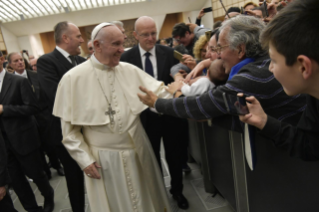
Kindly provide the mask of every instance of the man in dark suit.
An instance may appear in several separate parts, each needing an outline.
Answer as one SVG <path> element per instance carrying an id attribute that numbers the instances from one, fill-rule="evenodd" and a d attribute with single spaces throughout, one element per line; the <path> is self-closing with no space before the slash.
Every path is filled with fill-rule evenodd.
<path id="1" fill-rule="evenodd" d="M 77 56 L 81 53 L 80 46 L 84 41 L 78 28 L 78 27 L 71 23 L 65 22 L 59 22 L 54 28 L 56 47 L 53 52 L 44 55 L 39 58 L 37 62 L 37 70 L 39 83 L 45 94 L 49 105 L 49 110 L 52 114 L 56 92 L 60 80 L 64 74 L 75 66 L 85 61 L 84 58 Z M 84 178 L 82 170 L 69 154 L 62 143 L 62 135 L 60 119 L 51 115 L 49 125 L 49 131 L 48 136 L 51 140 L 50 142 L 56 147 L 59 158 L 64 168 L 71 205 L 74 212 L 84 212 Z"/>
<path id="2" fill-rule="evenodd" d="M 27 79 L 13 75 L 4 71 L 1 64 L 0 70 L 2 70 L 0 74 L 1 87 L 0 98 L 0 126 L 2 135 L 6 145 L 8 157 L 8 170 L 12 181 L 12 185 L 23 207 L 28 211 L 42 211 L 42 207 L 38 206 L 33 192 L 25 176 L 26 175 L 34 181 L 41 193 L 45 197 L 44 206 L 44 212 L 52 212 L 54 208 L 54 191 L 49 182 L 42 168 L 40 152 L 39 151 L 40 144 L 36 123 L 34 116 L 39 110 L 36 97 Z"/>
<path id="3" fill-rule="evenodd" d="M 152 145 L 156 157 L 161 168 L 160 153 L 160 146 L 161 138 L 163 138 L 166 159 L 168 164 L 169 171 L 171 175 L 171 187 L 170 191 L 180 208 L 184 209 L 188 209 L 188 200 L 182 195 L 183 186 L 182 181 L 183 177 L 182 172 L 182 163 L 186 161 L 181 160 L 184 153 L 186 155 L 186 147 L 188 139 L 188 129 L 187 122 L 181 119 L 165 115 L 161 115 L 153 112 L 148 109 L 141 114 L 141 120 Z M 166 84 L 170 83 L 174 80 L 170 75 L 170 68 L 179 62 L 174 57 L 174 52 L 172 48 L 160 45 L 155 45 L 157 32 L 156 26 L 154 21 L 152 18 L 144 16 L 139 18 L 136 22 L 134 36 L 139 41 L 139 45 L 122 54 L 121 61 L 130 63 L 144 70 L 157 79 L 164 82 Z"/>
<path id="4" fill-rule="evenodd" d="M 46 151 L 50 161 L 52 167 L 57 170 L 57 171 L 60 176 L 64 176 L 64 171 L 60 164 L 60 163 L 56 154 L 55 146 L 51 145 L 48 141 L 48 133 L 49 129 L 48 125 L 51 115 L 51 113 L 48 107 L 48 103 L 45 95 L 40 87 L 38 80 L 37 73 L 33 71 L 26 70 L 22 55 L 17 52 L 13 52 L 7 56 L 9 64 L 12 68 L 14 72 L 12 73 L 14 74 L 28 79 L 35 93 L 38 100 L 38 105 L 41 112 L 35 115 L 36 120 L 40 137 L 42 150 Z M 45 156 L 43 151 L 41 151 L 41 155 L 43 164 L 44 171 L 45 171 L 49 179 L 51 179 L 51 172 L 49 167 L 45 160 Z"/>
<path id="5" fill-rule="evenodd" d="M 7 169 L 7 157 L 5 144 L 0 129 L 0 211 L 11 212 L 17 212 L 14 208 L 12 200 L 10 195 L 7 191 L 6 185 L 10 182 L 9 175 Z"/>

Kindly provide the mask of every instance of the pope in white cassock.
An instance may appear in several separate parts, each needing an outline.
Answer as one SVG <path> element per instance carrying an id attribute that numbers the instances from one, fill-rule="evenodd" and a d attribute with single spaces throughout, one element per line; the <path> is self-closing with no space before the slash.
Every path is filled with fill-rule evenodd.
<path id="1" fill-rule="evenodd" d="M 63 143 L 71 155 L 85 172 L 85 180 L 90 206 L 92 212 L 160 212 L 171 211 L 162 176 L 148 139 L 140 121 L 139 114 L 148 107 L 141 103 L 137 96 L 139 86 L 145 87 L 163 98 L 171 98 L 170 94 L 165 90 L 165 86 L 143 71 L 136 67 L 127 63 L 119 62 L 123 50 L 124 35 L 114 24 L 103 23 L 93 28 L 92 37 L 95 52 L 89 60 L 77 66 L 65 74 L 60 82 L 56 96 L 53 114 L 62 120 Z"/>

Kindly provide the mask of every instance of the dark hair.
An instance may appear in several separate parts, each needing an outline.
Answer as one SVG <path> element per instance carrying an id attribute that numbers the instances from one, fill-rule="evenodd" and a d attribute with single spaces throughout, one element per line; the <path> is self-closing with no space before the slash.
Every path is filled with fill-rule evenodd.
<path id="1" fill-rule="evenodd" d="M 189 53 L 185 46 L 183 45 L 178 45 L 174 47 L 174 51 L 175 50 L 181 53 L 182 54 L 189 54 Z"/>
<path id="2" fill-rule="evenodd" d="M 188 26 L 184 23 L 177 23 L 173 28 L 172 32 L 172 36 L 173 38 L 178 36 L 180 37 L 184 37 L 186 33 L 187 32 L 191 33 L 189 27 L 190 26 Z"/>
<path id="3" fill-rule="evenodd" d="M 227 10 L 227 14 L 231 13 L 232 12 L 236 12 L 241 13 L 241 11 L 239 7 L 231 7 Z"/>
<path id="4" fill-rule="evenodd" d="M 218 28 L 222 25 L 222 21 L 218 21 L 214 23 L 213 28 L 214 29 Z"/>
<path id="5" fill-rule="evenodd" d="M 0 57 L 4 56 L 3 55 L 2 51 L 0 51 Z"/>
<path id="6" fill-rule="evenodd" d="M 54 26 L 54 34 L 55 42 L 56 44 L 60 44 L 62 40 L 61 41 L 62 37 L 62 34 L 66 32 L 69 26 L 67 21 L 63 21 L 65 22 L 60 22 Z"/>
<path id="7" fill-rule="evenodd" d="M 319 7 L 318 0 L 295 0 L 286 7 L 269 23 L 260 37 L 261 43 L 264 48 L 268 49 L 270 42 L 275 47 L 277 51 L 285 57 L 286 61 L 286 65 L 291 66 L 295 63 L 298 56 L 300 55 L 304 55 L 314 60 L 319 64 L 319 44 L 318 40 L 319 32 Z"/>

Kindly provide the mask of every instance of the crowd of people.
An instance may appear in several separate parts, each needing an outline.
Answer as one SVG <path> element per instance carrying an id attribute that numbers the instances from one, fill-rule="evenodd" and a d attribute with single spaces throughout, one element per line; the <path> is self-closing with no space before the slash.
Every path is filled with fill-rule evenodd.
<path id="1" fill-rule="evenodd" d="M 44 55 L 37 59 L 29 55 L 27 51 L 12 52 L 5 56 L 0 54 L 0 211 L 16 212 L 8 191 L 9 187 L 14 190 L 25 210 L 35 212 L 52 212 L 54 208 L 54 190 L 49 183 L 52 166 L 60 176 L 65 176 L 72 211 L 85 212 L 85 186 L 92 212 L 119 212 L 140 211 L 155 212 L 172 211 L 163 181 L 160 154 L 160 145 L 163 140 L 166 159 L 171 178 L 170 193 L 180 209 L 187 209 L 189 205 L 187 198 L 183 194 L 183 170 L 189 171 L 187 164 L 188 126 L 187 119 L 200 120 L 212 120 L 213 124 L 227 129 L 245 133 L 245 123 L 253 130 L 272 141 L 277 147 L 286 149 L 292 156 L 308 160 L 319 160 L 318 127 L 319 123 L 318 98 L 319 54 L 316 49 L 319 32 L 318 15 L 319 3 L 315 0 L 295 0 L 285 1 L 273 0 L 267 4 L 267 14 L 264 7 L 248 2 L 241 8 L 231 7 L 226 11 L 225 22 L 216 22 L 211 29 L 199 26 L 204 13 L 202 9 L 195 24 L 177 23 L 172 30 L 172 38 L 157 40 L 158 29 L 152 17 L 143 16 L 136 19 L 133 35 L 139 44 L 124 52 L 123 44 L 126 38 L 123 22 L 117 21 L 101 23 L 93 29 L 90 40 L 87 44 L 89 54 L 87 58 L 80 57 L 80 46 L 84 41 L 78 26 L 66 21 L 57 23 L 54 29 L 56 47 L 53 52 Z M 242 115 L 229 114 L 224 98 L 224 94 L 245 96 L 249 113 Z M 44 198 L 43 207 L 38 205 L 28 179 L 32 179 Z M 177 58 L 173 51 L 181 52 L 182 56 Z"/>

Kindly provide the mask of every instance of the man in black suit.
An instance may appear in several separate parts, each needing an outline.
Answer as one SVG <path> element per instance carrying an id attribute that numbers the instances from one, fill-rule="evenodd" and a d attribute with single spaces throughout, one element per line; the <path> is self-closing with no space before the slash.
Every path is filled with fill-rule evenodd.
<path id="1" fill-rule="evenodd" d="M 64 176 L 64 171 L 60 164 L 60 163 L 56 154 L 55 146 L 51 145 L 48 141 L 48 133 L 49 129 L 48 125 L 51 115 L 51 113 L 48 107 L 48 103 L 46 97 L 39 84 L 37 74 L 35 71 L 26 70 L 22 55 L 17 52 L 13 52 L 7 56 L 9 64 L 12 68 L 15 75 L 23 77 L 28 79 L 30 83 L 33 88 L 35 93 L 38 100 L 38 105 L 41 112 L 35 115 L 36 120 L 40 137 L 42 149 L 46 152 L 50 160 L 51 166 L 58 171 L 59 176 Z M 45 171 L 49 179 L 51 179 L 51 172 L 49 167 L 45 160 L 45 156 L 43 151 L 41 151 L 41 155 L 43 164 L 44 171 Z"/>
<path id="2" fill-rule="evenodd" d="M 80 46 L 84 41 L 78 28 L 78 27 L 71 23 L 65 22 L 59 22 L 54 28 L 56 47 L 53 52 L 44 55 L 39 58 L 37 62 L 37 68 L 38 78 L 41 89 L 43 89 L 49 105 L 49 110 L 52 114 L 56 92 L 60 80 L 64 74 L 75 66 L 85 61 L 84 58 L 77 56 L 81 53 Z M 60 119 L 51 115 L 49 125 L 49 131 L 48 136 L 51 140 L 50 142 L 56 147 L 59 158 L 64 168 L 71 205 L 74 212 L 84 212 L 84 178 L 82 170 L 69 154 L 62 143 L 62 135 Z"/>
<path id="3" fill-rule="evenodd" d="M 17 212 L 14 208 L 12 200 L 10 195 L 7 191 L 6 185 L 10 182 L 9 175 L 7 169 L 7 157 L 5 144 L 0 129 L 0 211 L 11 212 Z"/>
<path id="4" fill-rule="evenodd" d="M 170 191 L 180 208 L 184 209 L 188 209 L 188 200 L 182 195 L 183 186 L 182 181 L 183 177 L 182 172 L 182 165 L 184 161 L 182 159 L 183 154 L 186 154 L 186 147 L 188 140 L 188 126 L 186 121 L 181 119 L 165 115 L 161 115 L 153 112 L 148 109 L 141 114 L 141 121 L 149 138 L 160 167 L 161 167 L 160 154 L 160 146 L 161 138 L 163 138 L 166 159 L 168 164 L 169 171 L 171 175 L 171 187 Z M 121 61 L 127 62 L 135 65 L 166 84 L 170 83 L 174 80 L 170 75 L 170 68 L 179 62 L 174 57 L 174 52 L 172 48 L 160 45 L 155 45 L 156 41 L 157 30 L 154 20 L 149 17 L 143 16 L 138 19 L 135 24 L 135 29 L 134 36 L 139 41 L 139 45 L 122 54 Z"/>
<path id="5" fill-rule="evenodd" d="M 8 170 L 12 181 L 12 185 L 23 207 L 28 211 L 42 211 L 42 207 L 38 206 L 33 192 L 25 176 L 26 175 L 34 181 L 41 193 L 45 197 L 44 206 L 44 212 L 52 212 L 54 208 L 54 191 L 49 182 L 42 168 L 41 159 L 39 148 L 40 146 L 39 137 L 37 129 L 37 124 L 34 115 L 39 112 L 39 110 L 36 97 L 27 79 L 13 75 L 4 71 L 1 64 L 0 71 L 1 69 L 0 78 L 1 83 L 0 102 L 0 126 L 2 135 L 5 142 L 8 156 Z"/>

